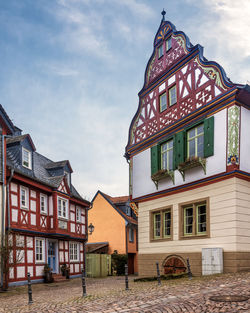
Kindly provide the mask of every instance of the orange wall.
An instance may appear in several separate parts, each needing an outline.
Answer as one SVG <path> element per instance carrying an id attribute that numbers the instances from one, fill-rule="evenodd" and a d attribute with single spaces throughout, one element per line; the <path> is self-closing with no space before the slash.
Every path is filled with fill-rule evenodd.
<path id="1" fill-rule="evenodd" d="M 92 223 L 94 226 L 94 232 L 88 236 L 88 243 L 101 242 L 109 242 L 109 249 L 108 253 L 111 254 L 115 250 L 117 250 L 119 254 L 126 254 L 126 245 L 125 224 L 125 220 L 121 216 L 107 201 L 101 194 L 98 194 L 93 203 L 93 207 L 88 211 L 88 224 Z"/>
<path id="2" fill-rule="evenodd" d="M 137 253 L 136 246 L 136 231 L 134 228 L 134 242 L 130 242 L 129 239 L 129 228 L 127 228 L 127 232 L 128 244 L 128 253 Z"/>

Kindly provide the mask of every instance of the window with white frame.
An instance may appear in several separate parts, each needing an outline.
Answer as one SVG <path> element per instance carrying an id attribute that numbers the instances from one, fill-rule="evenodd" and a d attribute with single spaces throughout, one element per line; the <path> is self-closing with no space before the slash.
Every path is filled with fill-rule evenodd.
<path id="1" fill-rule="evenodd" d="M 68 200 L 58 197 L 58 216 L 59 218 L 63 218 L 67 219 L 68 217 Z"/>
<path id="2" fill-rule="evenodd" d="M 20 189 L 20 204 L 21 208 L 29 209 L 28 208 L 29 199 L 28 192 L 28 188 L 21 186 Z"/>
<path id="3" fill-rule="evenodd" d="M 47 196 L 43 194 L 40 194 L 40 212 L 43 213 L 47 214 Z"/>
<path id="4" fill-rule="evenodd" d="M 131 226 L 129 229 L 129 242 L 134 242 L 134 230 Z"/>
<path id="5" fill-rule="evenodd" d="M 22 166 L 23 166 L 29 169 L 32 169 L 32 162 L 31 151 L 28 150 L 24 148 L 22 148 Z"/>
<path id="6" fill-rule="evenodd" d="M 76 220 L 77 222 L 81 222 L 81 208 L 77 207 L 76 207 Z"/>
<path id="7" fill-rule="evenodd" d="M 35 243 L 35 257 L 36 263 L 44 263 L 45 261 L 45 242 L 44 238 L 36 238 Z"/>
<path id="8" fill-rule="evenodd" d="M 70 242 L 69 245 L 69 255 L 70 261 L 79 261 L 79 244 L 75 242 Z"/>

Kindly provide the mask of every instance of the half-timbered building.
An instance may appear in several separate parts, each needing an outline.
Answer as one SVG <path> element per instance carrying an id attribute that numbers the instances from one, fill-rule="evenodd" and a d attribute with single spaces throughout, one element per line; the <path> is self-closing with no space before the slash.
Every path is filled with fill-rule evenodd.
<path id="1" fill-rule="evenodd" d="M 192 271 L 196 274 L 207 274 L 250 269 L 250 163 L 249 159 L 250 143 L 248 138 L 250 130 L 250 86 L 232 83 L 220 65 L 215 62 L 207 60 L 203 55 L 203 48 L 198 44 L 193 46 L 185 33 L 177 30 L 173 24 L 165 20 L 165 11 L 153 43 L 153 52 L 146 67 L 143 87 L 139 94 L 139 106 L 129 128 L 129 136 L 125 155 L 130 164 L 130 191 L 131 199 L 138 207 L 139 214 L 138 219 L 139 250 L 138 263 L 140 276 L 151 276 L 155 274 L 155 261 L 160 263 L 161 273 L 181 272 L 187 269 L 187 258 L 189 258 Z"/>
<path id="2" fill-rule="evenodd" d="M 55 275 L 61 273 L 61 266 L 65 264 L 70 270 L 70 277 L 80 275 L 84 262 L 84 245 L 87 238 L 87 209 L 90 203 L 82 198 L 72 184 L 72 169 L 69 160 L 55 162 L 38 153 L 29 134 L 22 135 L 21 130 L 14 126 L 14 131 L 10 132 L 8 137 L 3 137 L 3 158 L 6 193 L 2 208 L 4 212 L 5 227 L 3 228 L 9 237 L 8 244 L 13 245 L 13 249 L 9 261 L 9 275 L 8 279 L 10 284 L 26 283 L 28 271 L 33 281 L 41 281 L 44 274 L 44 267 L 47 263 Z"/>

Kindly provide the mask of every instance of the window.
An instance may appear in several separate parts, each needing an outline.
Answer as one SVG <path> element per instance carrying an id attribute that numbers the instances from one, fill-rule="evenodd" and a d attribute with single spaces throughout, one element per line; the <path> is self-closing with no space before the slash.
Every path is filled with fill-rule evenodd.
<path id="1" fill-rule="evenodd" d="M 69 253 L 70 261 L 79 261 L 79 244 L 74 242 L 70 242 L 69 247 Z"/>
<path id="2" fill-rule="evenodd" d="M 171 37 L 170 38 L 166 40 L 166 52 L 170 50 L 172 46 Z"/>
<path id="3" fill-rule="evenodd" d="M 161 58 L 163 55 L 163 44 L 161 44 L 158 48 L 158 58 Z"/>
<path id="4" fill-rule="evenodd" d="M 180 211 L 181 223 L 182 227 L 180 227 L 181 229 L 181 237 L 185 238 L 186 237 L 203 236 L 207 236 L 209 235 L 208 222 L 208 218 L 209 214 L 208 209 L 208 199 L 204 199 L 206 200 L 201 200 L 194 203 L 182 204 L 180 207 L 181 213 Z"/>
<path id="5" fill-rule="evenodd" d="M 35 257 L 36 263 L 44 263 L 45 261 L 45 240 L 42 238 L 36 238 L 35 245 Z"/>
<path id="6" fill-rule="evenodd" d="M 81 209 L 78 207 L 76 207 L 76 221 L 79 222 L 81 221 Z"/>
<path id="7" fill-rule="evenodd" d="M 62 198 L 58 198 L 58 216 L 59 218 L 63 218 L 67 219 L 68 217 L 68 200 Z"/>
<path id="8" fill-rule="evenodd" d="M 169 209 L 164 209 L 151 212 L 151 240 L 167 240 L 172 239 L 172 208 L 167 208 Z"/>
<path id="9" fill-rule="evenodd" d="M 166 111 L 167 106 L 167 102 L 166 93 L 162 93 L 164 94 L 160 95 L 159 99 L 160 107 L 160 112 L 164 111 L 165 109 Z"/>
<path id="10" fill-rule="evenodd" d="M 204 155 L 204 125 L 202 124 L 198 126 L 191 129 L 187 132 L 187 156 L 188 158 L 197 157 L 203 157 Z"/>
<path id="11" fill-rule="evenodd" d="M 43 194 L 40 194 L 40 212 L 43 213 L 47 214 L 47 196 Z"/>
<path id="12" fill-rule="evenodd" d="M 134 229 L 131 227 L 129 227 L 129 242 L 134 242 Z"/>
<path id="13" fill-rule="evenodd" d="M 173 170 L 173 140 L 169 140 L 161 145 L 161 169 L 172 170 Z"/>
<path id="14" fill-rule="evenodd" d="M 28 194 L 28 188 L 21 186 L 20 189 L 20 204 L 21 208 L 29 209 L 28 208 L 29 199 Z"/>
<path id="15" fill-rule="evenodd" d="M 177 101 L 176 90 L 176 85 L 175 85 L 168 90 L 168 94 L 169 106 L 170 106 L 174 105 Z"/>
<path id="16" fill-rule="evenodd" d="M 32 169 L 31 152 L 30 151 L 24 148 L 22 148 L 22 165 L 27 168 L 30 169 Z"/>
<path id="17" fill-rule="evenodd" d="M 126 214 L 127 216 L 131 216 L 131 209 L 128 205 L 126 208 Z"/>

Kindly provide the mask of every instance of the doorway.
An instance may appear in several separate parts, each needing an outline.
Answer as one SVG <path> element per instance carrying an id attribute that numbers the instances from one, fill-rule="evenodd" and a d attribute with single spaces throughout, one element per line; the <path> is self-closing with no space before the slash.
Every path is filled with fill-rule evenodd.
<path id="1" fill-rule="evenodd" d="M 52 271 L 52 273 L 57 273 L 58 269 L 57 263 L 57 241 L 55 240 L 48 240 L 48 264 Z"/>

